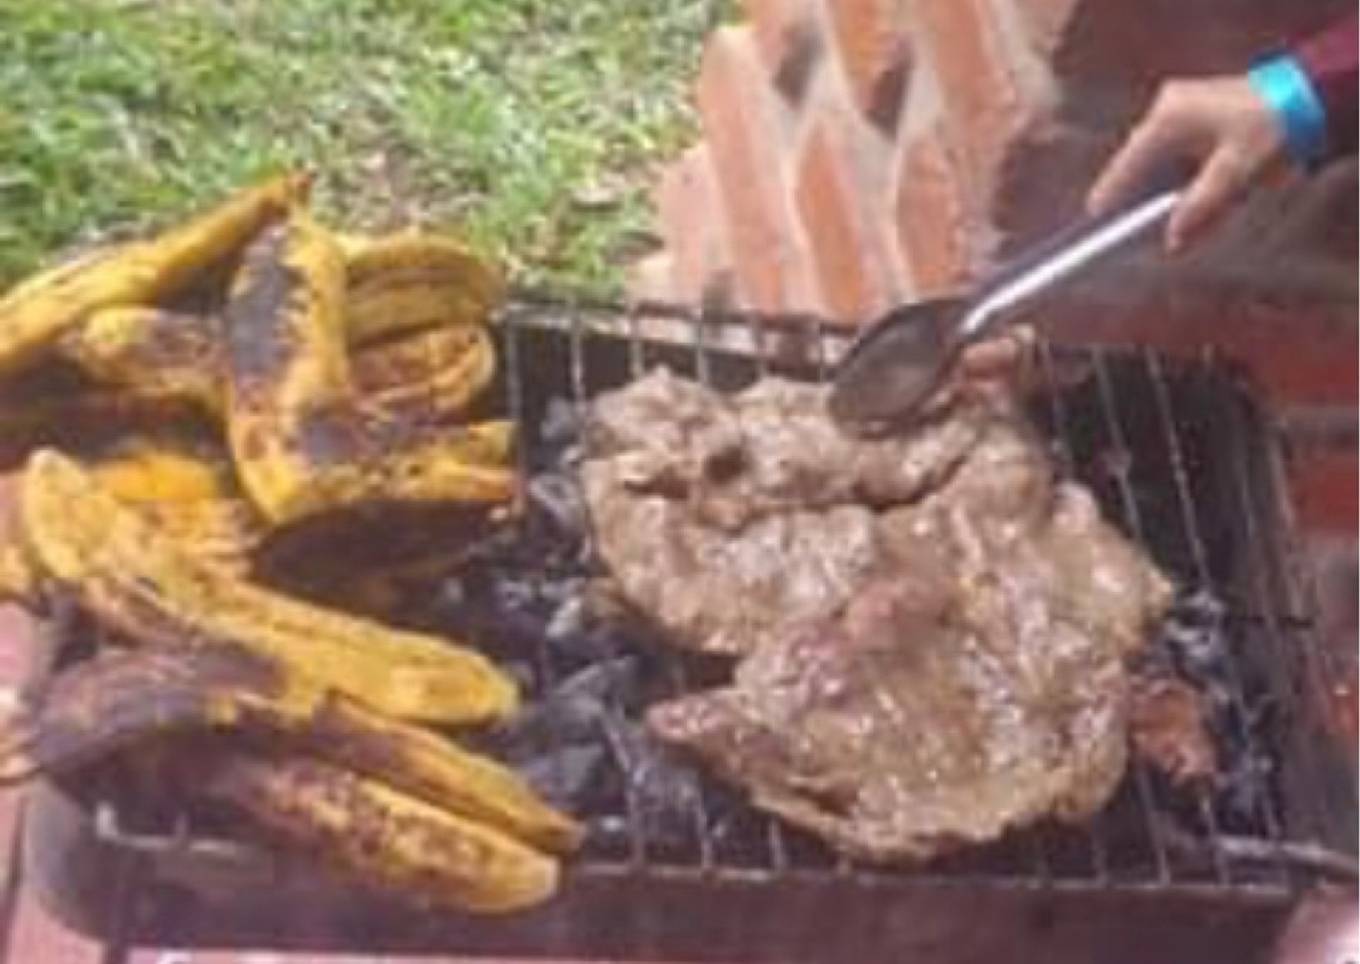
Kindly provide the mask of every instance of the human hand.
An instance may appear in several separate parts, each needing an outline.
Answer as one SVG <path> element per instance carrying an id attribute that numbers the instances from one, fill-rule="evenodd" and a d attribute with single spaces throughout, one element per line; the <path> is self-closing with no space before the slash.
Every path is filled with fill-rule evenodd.
<path id="1" fill-rule="evenodd" d="M 1177 251 L 1220 216 L 1251 186 L 1278 167 L 1286 156 L 1285 134 L 1274 112 L 1246 77 L 1231 76 L 1191 80 L 1175 80 L 1164 83 L 1150 108 L 1103 170 L 1088 196 L 1087 206 L 1092 215 L 1108 212 L 1160 168 L 1173 161 L 1188 158 L 1198 162 L 1198 171 L 1169 219 L 1165 237 L 1168 250 Z"/>

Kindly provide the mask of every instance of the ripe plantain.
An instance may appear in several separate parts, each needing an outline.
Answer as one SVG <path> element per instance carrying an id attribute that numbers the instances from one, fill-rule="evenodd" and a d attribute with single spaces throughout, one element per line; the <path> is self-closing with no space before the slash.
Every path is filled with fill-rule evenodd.
<path id="1" fill-rule="evenodd" d="M 495 353 L 490 334 L 483 328 L 475 326 L 443 326 L 360 348 L 354 355 L 353 377 L 364 407 L 387 417 L 433 423 L 460 418 L 495 375 Z"/>
<path id="2" fill-rule="evenodd" d="M 579 844 L 581 827 L 542 802 L 518 776 L 491 760 L 471 754 L 427 730 L 387 718 L 272 659 L 236 647 L 206 646 L 193 649 L 148 649 L 105 652 L 58 675 L 39 703 L 0 723 L 0 784 L 19 782 L 41 772 L 55 773 L 173 732 L 228 728 L 256 734 L 273 746 L 286 745 L 382 781 L 448 811 L 491 825 L 552 853 L 567 853 Z"/>
<path id="3" fill-rule="evenodd" d="M 64 333 L 58 345 L 61 355 L 81 368 L 92 380 L 140 396 L 178 399 L 218 415 L 222 407 L 220 334 L 213 318 L 148 306 L 121 306 L 99 310 Z"/>
<path id="4" fill-rule="evenodd" d="M 38 577 L 34 567 L 22 547 L 16 543 L 0 543 L 0 605 L 10 603 L 30 607 L 34 605 L 38 597 Z"/>
<path id="5" fill-rule="evenodd" d="M 494 269 L 453 239 L 409 232 L 379 237 L 339 236 L 346 262 L 348 291 L 346 300 L 347 330 L 355 345 L 402 332 L 443 325 L 483 325 L 504 295 L 503 282 Z"/>
<path id="6" fill-rule="evenodd" d="M 60 342 L 61 353 L 96 381 L 148 399 L 175 399 L 220 417 L 224 408 L 224 364 L 219 319 L 150 307 L 121 307 L 101 310 L 67 332 Z M 490 334 L 482 327 L 445 325 L 357 347 L 352 356 L 353 379 L 363 406 L 371 412 L 435 423 L 459 418 L 495 375 L 495 356 Z"/>
<path id="7" fill-rule="evenodd" d="M 250 246 L 225 311 L 228 438 L 243 484 L 255 505 L 274 523 L 290 522 L 328 510 L 373 502 L 505 502 L 514 494 L 514 474 L 493 464 L 498 452 L 488 450 L 485 433 L 444 429 L 365 410 L 357 401 L 346 368 L 339 310 L 342 297 L 341 258 L 335 241 L 308 222 L 297 218 L 267 230 Z"/>
<path id="8" fill-rule="evenodd" d="M 0 300 L 0 376 L 28 366 L 48 350 L 63 332 L 98 309 L 118 305 L 151 303 L 178 292 L 208 267 L 229 256 L 270 220 L 280 215 L 307 193 L 307 178 L 289 175 L 240 192 L 207 213 L 152 240 L 129 243 L 29 279 Z"/>
<path id="9" fill-rule="evenodd" d="M 289 598 L 234 577 L 185 551 L 147 518 L 100 487 L 91 473 L 69 458 L 47 449 L 31 456 L 20 487 L 20 536 L 43 578 L 69 593 L 100 621 L 143 644 L 193 647 L 221 641 L 274 657 L 293 669 L 396 717 L 451 723 L 470 723 L 506 717 L 516 709 L 515 684 L 478 653 L 427 635 L 398 631 Z"/>
<path id="10" fill-rule="evenodd" d="M 304 758 L 283 756 L 261 758 L 234 753 L 201 762 L 203 777 L 194 784 L 209 796 L 235 805 L 282 841 L 368 885 L 375 885 L 435 906 L 493 913 L 523 909 L 546 900 L 555 892 L 559 877 L 558 862 L 494 829 L 443 810 L 375 781 L 327 764 Z"/>
<path id="11" fill-rule="evenodd" d="M 220 446 L 163 432 L 122 439 L 91 466 L 96 483 L 121 501 L 135 504 L 190 503 L 230 499 L 240 495 L 227 454 Z"/>

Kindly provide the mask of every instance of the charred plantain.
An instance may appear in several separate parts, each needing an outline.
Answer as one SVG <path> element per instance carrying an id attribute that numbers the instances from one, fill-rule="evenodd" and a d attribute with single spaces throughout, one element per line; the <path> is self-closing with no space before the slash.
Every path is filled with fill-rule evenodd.
<path id="1" fill-rule="evenodd" d="M 146 399 L 172 399 L 221 417 L 224 409 L 223 354 L 219 319 L 150 307 L 129 307 L 105 309 L 69 330 L 60 342 L 60 352 L 95 381 Z M 444 325 L 357 347 L 352 356 L 353 378 L 363 409 L 385 419 L 400 418 L 431 424 L 459 419 L 495 375 L 495 356 L 490 334 L 483 327 Z"/>
<path id="2" fill-rule="evenodd" d="M 182 289 L 205 269 L 234 253 L 268 222 L 300 200 L 307 189 L 307 178 L 291 175 L 240 192 L 211 211 L 152 240 L 127 244 L 31 278 L 0 300 L 0 375 L 24 368 L 47 351 L 66 330 L 95 311 L 109 306 L 155 302 Z"/>
<path id="3" fill-rule="evenodd" d="M 515 684 L 478 653 L 431 636 L 398 631 L 289 598 L 234 577 L 186 552 L 146 517 L 99 486 L 92 474 L 68 457 L 44 450 L 31 457 L 20 490 L 20 535 L 43 577 L 69 593 L 99 620 L 141 643 L 181 647 L 223 642 L 272 656 L 295 670 L 397 717 L 452 723 L 469 723 L 504 717 L 513 711 L 517 702 Z"/>
<path id="4" fill-rule="evenodd" d="M 489 331 L 479 326 L 445 326 L 364 347 L 354 355 L 353 377 L 365 408 L 383 417 L 425 423 L 445 422 L 461 417 L 491 381 L 495 373 L 495 353 Z"/>
<path id="5" fill-rule="evenodd" d="M 245 489 L 262 512 L 274 523 L 290 522 L 328 510 L 379 501 L 496 503 L 506 501 L 514 494 L 514 474 L 496 464 L 498 456 L 483 432 L 440 428 L 367 411 L 357 402 L 346 371 L 339 310 L 342 283 L 339 250 L 333 240 L 305 221 L 295 220 L 268 230 L 251 246 L 225 313 L 228 399 L 227 434 Z"/>
<path id="6" fill-rule="evenodd" d="M 327 764 L 305 758 L 285 756 L 263 758 L 234 753 L 203 763 L 203 778 L 195 785 L 210 797 L 231 803 L 254 819 L 267 832 L 312 858 L 328 863 L 358 881 L 436 906 L 492 913 L 524 909 L 548 899 L 555 892 L 560 874 L 557 861 L 494 829 L 443 810 L 375 781 Z"/>
<path id="7" fill-rule="evenodd" d="M 347 278 L 346 327 L 355 345 L 402 332 L 447 325 L 483 325 L 503 296 L 503 282 L 493 268 L 453 239 L 410 233 L 376 237 L 342 236 L 341 241 L 345 253 Z"/>
<path id="8" fill-rule="evenodd" d="M 59 674 L 39 702 L 0 724 L 0 783 L 14 783 L 41 773 L 56 773 L 172 732 L 229 728 L 259 735 L 272 746 L 283 744 L 380 780 L 450 812 L 481 821 L 552 853 L 569 853 L 580 842 L 580 827 L 546 805 L 515 774 L 489 759 L 473 755 L 425 729 L 389 719 L 270 658 L 231 646 L 205 646 L 194 649 L 143 649 L 106 652 Z"/>
<path id="9" fill-rule="evenodd" d="M 61 355 L 77 365 L 94 381 L 142 396 L 177 399 L 216 414 L 222 410 L 220 333 L 213 318 L 147 306 L 123 306 L 100 310 L 67 331 L 58 345 Z"/>

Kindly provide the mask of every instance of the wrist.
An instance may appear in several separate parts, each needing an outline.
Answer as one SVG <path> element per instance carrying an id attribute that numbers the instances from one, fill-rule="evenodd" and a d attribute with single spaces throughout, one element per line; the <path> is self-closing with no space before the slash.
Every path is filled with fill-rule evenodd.
<path id="1" fill-rule="evenodd" d="M 1310 79 L 1296 59 L 1286 53 L 1263 59 L 1251 68 L 1246 77 L 1255 92 L 1269 108 L 1282 133 L 1289 156 L 1302 167 L 1314 167 L 1327 157 L 1329 147 L 1326 109 Z"/>

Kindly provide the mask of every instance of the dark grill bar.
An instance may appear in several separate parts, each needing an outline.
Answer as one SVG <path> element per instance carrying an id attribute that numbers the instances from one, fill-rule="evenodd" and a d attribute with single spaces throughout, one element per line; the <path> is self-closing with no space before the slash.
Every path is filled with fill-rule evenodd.
<path id="1" fill-rule="evenodd" d="M 1195 661 L 1218 701 L 1218 735 L 1231 771 L 1214 793 L 1177 790 L 1135 760 L 1115 801 L 1085 827 L 1042 826 L 919 869 L 868 868 L 838 857 L 812 839 L 733 800 L 731 791 L 701 774 L 673 780 L 685 830 L 656 830 L 654 761 L 616 734 L 608 780 L 621 786 L 617 810 L 583 815 L 611 833 L 590 840 L 551 906 L 509 921 L 488 921 L 430 914 L 319 879 L 312 871 L 204 827 L 189 810 L 150 826 L 116 790 L 71 798 L 68 787 L 41 787 L 29 827 L 30 876 L 63 916 L 117 944 L 266 946 L 729 961 L 874 959 L 876 941 L 946 940 L 949 926 L 967 936 L 982 908 L 1013 924 L 1003 941 L 1077 941 L 1092 928 L 1139 935 L 1124 960 L 1203 960 L 1206 948 L 1253 947 L 1287 908 L 1298 886 L 1319 873 L 1354 875 L 1355 777 L 1329 753 L 1312 724 L 1325 677 L 1281 499 L 1275 437 L 1239 381 L 1217 361 L 1171 362 L 1146 351 L 1041 345 L 1034 413 L 1062 470 L 1091 486 L 1109 519 L 1142 544 L 1182 590 L 1156 656 L 1177 667 Z M 848 338 L 817 318 L 705 312 L 678 306 L 569 302 L 525 292 L 501 315 L 501 388 L 491 406 L 520 426 L 519 468 L 525 480 L 570 466 L 545 465 L 544 426 L 554 400 L 585 420 L 593 397 L 662 363 L 723 391 L 736 390 L 766 374 L 823 380 Z M 536 634 L 527 663 L 530 702 L 554 691 L 573 668 L 544 632 Z M 705 670 L 667 648 L 632 639 L 629 644 L 658 662 L 655 690 L 673 695 L 705 682 Z M 564 575 L 553 566 L 596 565 L 588 526 L 579 561 L 548 561 L 523 575 L 532 606 L 547 610 Z M 330 932 L 297 934 L 283 915 L 292 900 L 337 925 Z M 92 881 L 116 879 L 128 881 L 122 901 Z M 606 708 L 620 720 L 631 713 L 611 687 Z M 54 623 L 56 645 L 67 648 L 79 631 Z M 72 860 L 84 861 L 79 881 L 62 878 Z M 916 921 L 920 934 L 906 932 L 898 917 Z"/>

